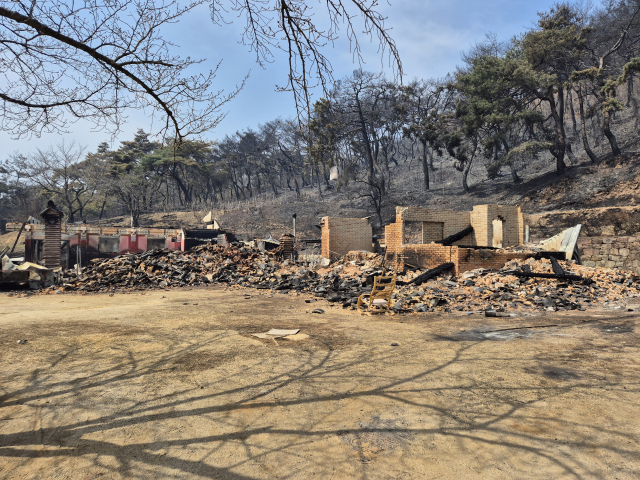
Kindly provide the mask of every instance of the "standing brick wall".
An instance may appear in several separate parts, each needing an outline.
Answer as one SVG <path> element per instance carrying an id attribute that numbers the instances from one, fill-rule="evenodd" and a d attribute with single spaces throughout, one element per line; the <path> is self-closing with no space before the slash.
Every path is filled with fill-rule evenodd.
<path id="1" fill-rule="evenodd" d="M 426 268 L 433 268 L 443 263 L 455 262 L 452 251 L 457 249 L 457 247 L 450 247 L 437 244 L 428 244 L 418 245 L 413 244 L 402 247 L 401 253 L 398 254 L 396 262 L 402 264 L 413 267 Z"/>
<path id="2" fill-rule="evenodd" d="M 422 222 L 422 244 L 426 244 L 437 241 L 441 240 L 445 238 L 444 231 L 444 222 Z"/>
<path id="3" fill-rule="evenodd" d="M 470 223 L 474 230 L 476 241 L 475 245 L 492 246 L 493 240 L 493 220 L 500 217 L 503 221 L 503 236 L 502 247 L 518 245 L 524 243 L 524 218 L 519 206 L 484 205 L 475 205 L 470 215 Z"/>
<path id="4" fill-rule="evenodd" d="M 340 218 L 324 217 L 322 229 L 322 256 L 333 260 L 351 251 L 356 250 L 373 251 L 372 243 L 372 228 L 368 219 L 354 218 Z"/>
<path id="5" fill-rule="evenodd" d="M 527 254 L 522 253 L 500 252 L 491 250 L 456 248 L 456 273 L 460 273 L 471 270 L 481 268 L 497 270 L 504 266 L 504 264 L 510 260 L 527 258 Z"/>
<path id="6" fill-rule="evenodd" d="M 404 222 L 423 222 L 423 239 L 433 238 L 437 230 L 442 229 L 442 237 L 448 237 L 470 226 L 474 226 L 474 233 L 457 242 L 458 245 L 478 245 L 491 246 L 493 235 L 492 221 L 498 217 L 503 219 L 503 246 L 522 244 L 524 233 L 523 217 L 519 207 L 490 205 L 475 206 L 472 212 L 448 211 L 431 211 L 425 208 L 396 207 L 396 222 L 385 227 L 385 240 L 387 256 L 387 262 L 394 263 L 399 267 L 405 265 L 423 268 L 432 268 L 443 263 L 454 262 L 454 272 L 459 273 L 478 268 L 497 269 L 503 266 L 508 260 L 526 258 L 525 254 L 511 253 L 501 253 L 491 250 L 481 250 L 460 248 L 456 246 L 446 247 L 435 243 L 405 244 Z M 439 223 L 436 228 L 435 223 Z"/>
<path id="7" fill-rule="evenodd" d="M 326 258 L 330 258 L 330 253 L 329 255 L 330 247 L 330 231 L 327 225 L 323 225 L 321 232 L 321 253 L 322 257 Z"/>
<path id="8" fill-rule="evenodd" d="M 438 241 L 451 235 L 458 233 L 471 225 L 470 220 L 470 216 L 471 212 L 465 211 L 443 210 L 430 210 L 426 208 L 410 207 L 396 207 L 396 223 L 413 222 L 423 222 L 423 242 L 426 243 Z M 475 245 L 475 240 L 474 233 L 455 243 L 463 245 Z"/>
<path id="9" fill-rule="evenodd" d="M 611 237 L 601 236 L 599 237 L 582 237 L 578 239 L 578 245 L 580 249 L 582 264 L 589 267 L 599 267 L 611 269 L 630 271 L 640 274 L 640 237 L 634 236 L 629 236 Z"/>

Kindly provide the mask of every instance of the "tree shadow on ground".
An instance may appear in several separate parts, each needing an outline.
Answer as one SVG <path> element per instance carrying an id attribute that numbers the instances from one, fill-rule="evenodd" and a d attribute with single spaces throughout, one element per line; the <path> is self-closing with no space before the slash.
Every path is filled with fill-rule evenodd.
<path id="1" fill-rule="evenodd" d="M 122 342 L 115 342 L 109 350 L 92 352 L 108 364 L 102 368 L 91 358 L 81 359 L 92 346 L 69 345 L 63 353 L 48 354 L 49 365 L 33 369 L 24 385 L 8 392 L 8 381 L 1 382 L 5 392 L 0 397 L 0 415 L 14 407 L 54 402 L 80 411 L 105 409 L 106 413 L 82 420 L 67 417 L 55 418 L 52 425 L 0 434 L 0 457 L 54 459 L 81 457 L 92 460 L 94 467 L 128 478 L 146 478 L 157 474 L 159 469 L 206 478 L 250 479 L 255 477 L 237 472 L 249 464 L 264 462 L 276 454 L 297 462 L 301 450 L 328 436 L 339 438 L 349 435 L 357 450 L 358 440 L 374 433 L 419 444 L 431 437 L 455 439 L 458 449 L 471 451 L 481 447 L 496 447 L 493 460 L 520 469 L 514 459 L 524 455 L 553 467 L 559 475 L 576 478 L 602 475 L 565 448 L 567 441 L 578 442 L 583 450 L 595 449 L 622 460 L 636 457 L 638 438 L 631 433 L 563 417 L 561 436 L 549 433 L 558 430 L 558 418 L 530 412 L 540 402 L 550 403 L 577 391 L 581 396 L 595 389 L 637 394 L 639 383 L 631 373 L 605 376 L 589 373 L 589 363 L 570 368 L 555 364 L 549 355 L 527 360 L 527 372 L 517 359 L 504 364 L 505 369 L 522 369 L 523 374 L 542 379 L 532 384 L 478 381 L 471 373 L 489 361 L 500 362 L 499 350 L 485 348 L 491 340 L 457 341 L 443 337 L 432 341 L 447 342 L 448 356 L 409 375 L 394 352 L 376 354 L 363 348 L 357 353 L 325 350 L 296 351 L 294 357 L 268 356 L 249 358 L 236 355 L 210 369 L 224 369 L 213 378 L 195 379 L 195 383 L 180 383 L 171 392 L 141 395 L 150 384 L 161 390 L 162 384 L 175 382 L 176 369 L 187 355 L 218 350 L 228 332 L 214 333 L 185 346 L 184 339 L 157 335 L 151 339 L 162 346 L 161 351 L 142 356 Z M 428 427 L 391 422 L 361 423 L 338 429 L 328 419 L 340 413 L 344 402 L 358 402 L 373 409 L 383 404 L 386 412 L 409 409 L 430 420 Z M 241 425 L 238 420 L 253 413 L 297 409 L 315 412 L 296 423 L 254 426 L 249 420 Z M 206 421 L 216 426 L 220 432 L 197 436 L 170 428 Z M 142 391 L 119 407 L 100 397 L 136 385 Z M 160 427 L 161 431 L 153 441 L 121 440 L 121 433 Z M 321 473 L 329 468 L 319 457 L 310 460 Z M 279 368 L 255 373 L 266 360 Z M 134 333 L 126 341 L 148 341 L 147 336 Z M 413 355 L 406 359 L 406 364 L 424 364 L 422 359 Z M 371 460 L 371 452 L 360 451 L 355 458 Z M 242 453 L 226 460 L 230 447 Z M 600 359 L 611 347 L 599 345 Z M 279 478 L 290 478 L 300 473 L 295 470 Z"/>

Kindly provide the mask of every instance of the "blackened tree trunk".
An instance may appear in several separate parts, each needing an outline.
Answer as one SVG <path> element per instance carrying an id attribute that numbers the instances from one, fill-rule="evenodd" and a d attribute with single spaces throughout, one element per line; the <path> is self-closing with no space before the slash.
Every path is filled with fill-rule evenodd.
<path id="1" fill-rule="evenodd" d="M 422 140 L 422 162 L 423 172 L 424 186 L 426 191 L 428 191 L 430 187 L 429 170 L 429 163 L 428 159 L 427 142 Z"/>
<path id="2" fill-rule="evenodd" d="M 581 120 L 581 134 L 583 145 L 585 151 L 589 157 L 592 163 L 596 163 L 598 161 L 598 157 L 594 154 L 590 147 L 587 134 L 586 127 L 586 120 L 584 106 L 584 99 L 581 86 L 579 86 L 577 91 L 579 106 L 579 112 Z"/>
<path id="3" fill-rule="evenodd" d="M 556 132 L 557 138 L 552 153 L 556 159 L 556 171 L 558 175 L 564 174 L 566 170 L 566 165 L 564 161 L 566 145 L 566 139 L 562 119 L 560 115 L 553 95 L 544 98 L 549 103 L 550 111 L 555 123 Z M 561 94 L 558 98 L 562 98 Z"/>
<path id="4" fill-rule="evenodd" d="M 367 133 L 366 125 L 363 114 L 361 105 L 358 94 L 356 91 L 355 99 L 358 113 L 359 123 L 362 139 L 367 159 L 368 165 L 368 182 L 370 186 L 374 184 L 375 171 L 374 166 L 373 154 L 369 140 L 369 137 Z"/>
<path id="5" fill-rule="evenodd" d="M 513 182 L 517 184 L 517 183 L 521 183 L 522 181 L 518 174 L 514 164 L 514 160 L 508 163 Z M 502 139 L 502 143 L 503 147 L 505 150 L 505 155 L 509 155 L 508 154 L 510 150 L 508 145 L 505 139 Z"/>
<path id="6" fill-rule="evenodd" d="M 469 192 L 468 177 L 474 157 L 473 156 L 468 160 L 467 164 L 464 169 L 463 174 L 463 178 L 462 183 L 464 191 L 467 193 Z"/>
<path id="7" fill-rule="evenodd" d="M 571 119 L 572 121 L 573 131 L 577 136 L 578 131 L 577 127 L 577 123 L 574 106 L 573 103 L 573 99 L 572 90 L 570 89 L 569 88 L 567 98 L 570 109 Z"/>
<path id="8" fill-rule="evenodd" d="M 100 221 L 103 215 L 105 206 L 107 201 L 106 196 L 105 198 L 102 205 L 99 217 L 99 219 Z"/>
<path id="9" fill-rule="evenodd" d="M 618 145 L 617 140 L 610 127 L 611 115 L 611 109 L 605 108 L 604 114 L 603 131 L 610 144 L 613 155 L 621 155 L 621 150 Z"/>

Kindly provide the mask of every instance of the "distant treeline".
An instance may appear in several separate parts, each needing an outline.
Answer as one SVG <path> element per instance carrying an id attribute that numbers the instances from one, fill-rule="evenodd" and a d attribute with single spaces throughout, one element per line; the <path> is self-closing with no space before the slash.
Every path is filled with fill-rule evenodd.
<path id="1" fill-rule="evenodd" d="M 462 55 L 463 64 L 445 78 L 399 83 L 362 70 L 334 83 L 326 96 L 314 104 L 308 120 L 275 120 L 214 142 L 186 141 L 181 143 L 154 141 L 142 130 L 115 150 L 102 143 L 96 152 L 86 153 L 76 144 L 60 144 L 27 156 L 16 152 L 0 165 L 0 218 L 20 219 L 39 210 L 45 198 L 53 198 L 72 222 L 118 214 L 130 215 L 135 226 L 141 213 L 180 208 L 199 208 L 233 200 L 242 200 L 268 192 L 277 196 L 284 190 L 299 192 L 304 188 L 336 188 L 368 199 L 379 214 L 382 201 L 393 186 L 394 165 L 409 158 L 420 158 L 423 189 L 429 190 L 434 156 L 448 156 L 451 168 L 461 171 L 462 185 L 467 191 L 470 166 L 482 162 L 490 179 L 506 168 L 515 182 L 521 181 L 518 172 L 539 155 L 552 160 L 559 175 L 566 170 L 566 159 L 580 148 L 594 163 L 599 160 L 591 147 L 603 137 L 612 155 L 623 153 L 611 121 L 617 113 L 627 109 L 637 121 L 639 106 L 634 84 L 640 65 L 640 1 L 609 1 L 594 11 L 571 4 L 560 4 L 539 15 L 538 26 L 506 42 L 491 35 Z"/>

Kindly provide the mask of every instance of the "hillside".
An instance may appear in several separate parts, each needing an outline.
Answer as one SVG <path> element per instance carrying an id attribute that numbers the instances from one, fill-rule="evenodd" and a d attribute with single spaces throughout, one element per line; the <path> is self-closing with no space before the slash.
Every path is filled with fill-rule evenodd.
<path id="1" fill-rule="evenodd" d="M 490 203 L 520 205 L 529 218 L 533 237 L 546 237 L 577 223 L 583 223 L 585 235 L 631 234 L 640 232 L 640 204 L 636 206 L 636 198 L 640 189 L 639 154 L 606 159 L 597 165 L 582 162 L 569 166 L 566 174 L 560 177 L 550 170 L 541 175 L 525 174 L 521 184 L 513 184 L 507 176 L 494 181 L 481 181 L 475 184 L 466 195 L 460 187 L 454 187 L 454 180 L 436 186 L 429 192 L 420 191 L 415 179 L 419 174 L 418 165 L 401 164 L 396 182 L 403 182 L 407 187 L 401 193 L 389 195 L 383 209 L 384 224 L 392 222 L 395 215 L 395 206 L 426 206 L 436 209 L 470 210 L 473 205 Z M 246 240 L 271 234 L 277 236 L 292 230 L 292 215 L 296 213 L 299 238 L 319 238 L 318 224 L 322 216 L 365 217 L 374 213 L 363 199 L 349 199 L 346 194 L 332 190 L 324 191 L 321 198 L 316 189 L 307 188 L 299 199 L 293 192 L 286 192 L 277 197 L 259 197 L 243 202 L 234 202 L 212 211 L 224 227 Z M 141 225 L 173 227 L 198 225 L 208 210 L 159 213 L 142 216 Z M 128 218 L 121 217 L 108 220 L 107 224 L 128 226 Z"/>
<path id="2" fill-rule="evenodd" d="M 640 186 L 640 140 L 635 134 L 633 112 L 629 109 L 616 117 L 614 124 L 624 155 L 613 158 L 604 137 L 591 147 L 602 160 L 595 164 L 590 162 L 574 133 L 571 138 L 575 157 L 567 157 L 567 171 L 561 177 L 555 173 L 554 164 L 549 154 L 517 164 L 522 183 L 514 183 L 506 168 L 494 179 L 489 179 L 482 157 L 476 160 L 469 174 L 470 192 L 463 192 L 461 175 L 448 157 L 435 157 L 431 177 L 431 189 L 425 192 L 422 183 L 422 168 L 417 158 L 409 158 L 390 167 L 391 181 L 390 193 L 385 199 L 382 210 L 383 225 L 394 221 L 396 206 L 424 206 L 436 209 L 468 210 L 477 204 L 520 205 L 529 218 L 533 237 L 546 237 L 576 223 L 583 223 L 584 235 L 617 234 L 632 234 L 640 232 L 640 205 L 636 206 L 636 199 Z M 299 197 L 291 190 L 283 189 L 277 197 L 272 194 L 261 194 L 244 201 L 227 202 L 190 211 L 180 211 L 149 214 L 141 217 L 141 227 L 195 227 L 210 209 L 224 228 L 235 233 L 241 239 L 245 240 L 272 235 L 276 237 L 292 230 L 292 215 L 296 213 L 298 238 L 319 238 L 318 224 L 322 216 L 357 217 L 373 216 L 375 232 L 381 233 L 374 211 L 365 198 L 354 198 L 351 185 L 337 192 L 334 180 L 329 188 L 323 184 L 321 194 L 316 186 L 303 187 Z M 101 222 L 108 225 L 129 226 L 129 218 L 117 217 Z"/>

